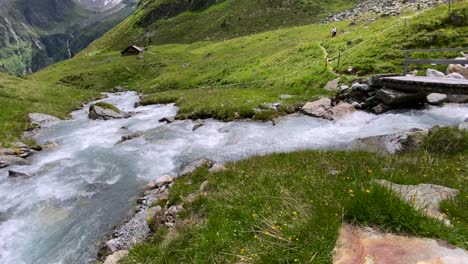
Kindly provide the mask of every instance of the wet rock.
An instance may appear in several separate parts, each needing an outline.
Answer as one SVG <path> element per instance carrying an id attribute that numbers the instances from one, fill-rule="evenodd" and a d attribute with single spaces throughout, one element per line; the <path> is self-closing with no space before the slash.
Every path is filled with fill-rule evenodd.
<path id="1" fill-rule="evenodd" d="M 126 91 L 123 87 L 119 86 L 115 86 L 113 89 L 113 92 L 117 93 L 121 92 L 125 92 Z"/>
<path id="2" fill-rule="evenodd" d="M 154 182 L 157 187 L 160 187 L 171 184 L 173 182 L 173 178 L 172 177 L 168 175 L 164 175 L 156 179 Z"/>
<path id="3" fill-rule="evenodd" d="M 440 211 L 440 203 L 444 200 L 455 198 L 460 191 L 439 185 L 428 184 L 408 185 L 397 184 L 384 180 L 376 180 L 377 183 L 397 193 L 404 200 L 409 203 L 418 210 L 422 210 L 429 216 L 443 221 L 447 224 L 451 224 L 447 217 L 447 216 Z"/>
<path id="4" fill-rule="evenodd" d="M 113 254 L 108 256 L 104 262 L 103 264 L 118 264 L 120 260 L 127 256 L 129 252 L 126 250 L 120 250 L 113 253 Z"/>
<path id="5" fill-rule="evenodd" d="M 40 128 L 45 128 L 53 126 L 56 122 L 60 121 L 60 119 L 54 116 L 49 115 L 40 113 L 29 113 L 29 115 L 28 115 L 30 123 L 34 126 Z"/>
<path id="6" fill-rule="evenodd" d="M 330 109 L 331 115 L 331 119 L 334 120 L 338 120 L 344 118 L 344 117 L 353 113 L 357 111 L 356 110 L 354 106 L 348 103 L 341 103 L 335 106 Z"/>
<path id="7" fill-rule="evenodd" d="M 436 264 L 455 264 L 468 263 L 468 252 L 463 249 L 451 246 L 433 239 L 409 237 L 382 233 L 375 229 L 367 228 L 365 229 L 347 224 L 344 224 L 340 230 L 336 246 L 334 251 L 333 264 L 378 264 L 403 264 L 410 263 L 427 264 L 431 263 Z"/>
<path id="8" fill-rule="evenodd" d="M 429 131 L 427 130 L 419 130 L 415 129 L 415 130 L 387 135 L 375 136 L 358 139 L 355 141 L 357 147 L 368 151 L 373 152 L 384 154 L 394 154 L 401 153 L 418 149 L 422 145 L 424 138 L 428 135 Z"/>
<path id="9" fill-rule="evenodd" d="M 175 119 L 173 118 L 167 117 L 163 117 L 165 118 L 162 118 L 158 121 L 162 123 L 164 122 L 168 124 L 175 122 Z"/>
<path id="10" fill-rule="evenodd" d="M 121 119 L 130 117 L 130 114 L 122 111 L 118 112 L 108 108 L 104 108 L 100 106 L 96 105 L 91 105 L 89 111 L 88 117 L 91 119 L 96 120 L 104 120 L 117 119 Z"/>
<path id="11" fill-rule="evenodd" d="M 428 95 L 427 98 L 428 103 L 432 105 L 440 105 L 447 101 L 448 97 L 447 95 L 438 93 L 432 93 Z"/>
<path id="12" fill-rule="evenodd" d="M 461 75 L 466 79 L 468 79 L 468 69 L 459 64 L 452 64 L 448 66 L 447 70 L 447 74 L 456 73 L 460 74 Z"/>
<path id="13" fill-rule="evenodd" d="M 309 102 L 304 105 L 301 110 L 304 114 L 314 117 L 325 118 L 329 119 L 330 118 L 330 114 L 329 109 L 331 108 L 332 100 L 328 98 L 324 98 L 313 102 Z"/>
<path id="14" fill-rule="evenodd" d="M 335 91 L 339 90 L 339 85 L 338 87 L 340 79 L 341 78 L 336 78 L 336 79 L 329 81 L 324 88 L 326 90 Z"/>
<path id="15" fill-rule="evenodd" d="M 445 78 L 458 79 L 465 79 L 465 77 L 458 73 L 451 73 L 446 76 L 445 77 Z"/>
<path id="16" fill-rule="evenodd" d="M 376 114 L 381 114 L 386 112 L 391 109 L 388 105 L 381 103 L 376 106 L 372 108 L 372 112 Z"/>
<path id="17" fill-rule="evenodd" d="M 0 158 L 0 168 L 3 168 L 8 166 L 17 165 L 22 165 L 20 166 L 26 165 L 30 165 L 31 163 L 31 162 L 23 158 L 11 155 L 1 155 Z"/>
<path id="18" fill-rule="evenodd" d="M 379 99 L 385 104 L 387 105 L 391 105 L 404 104 L 421 102 L 425 100 L 426 98 L 426 94 L 424 93 L 409 93 L 398 91 L 392 89 L 386 88 L 385 88 L 378 91 L 377 90 L 376 97 Z"/>
<path id="19" fill-rule="evenodd" d="M 59 146 L 60 145 L 56 142 L 53 141 L 50 141 L 46 142 L 46 143 L 42 145 L 43 150 L 48 150 L 53 149 Z"/>
<path id="20" fill-rule="evenodd" d="M 27 178 L 31 177 L 31 176 L 25 173 L 14 171 L 13 170 L 9 170 L 8 173 L 8 177 L 13 178 Z"/>
<path id="21" fill-rule="evenodd" d="M 443 73 L 439 71 L 432 69 L 427 69 L 426 72 L 426 76 L 429 77 L 444 78 L 446 75 Z"/>
<path id="22" fill-rule="evenodd" d="M 135 132 L 129 135 L 122 136 L 121 139 L 122 140 L 120 140 L 115 144 L 120 144 L 124 142 L 138 138 L 142 136 L 143 136 L 144 133 L 140 131 L 136 131 L 138 132 Z"/>
<path id="23" fill-rule="evenodd" d="M 451 103 L 468 103 L 468 95 L 460 95 L 450 94 L 452 95 L 447 95 L 447 101 Z"/>
<path id="24" fill-rule="evenodd" d="M 204 126 L 204 123 L 197 123 L 199 124 L 195 124 L 192 129 L 192 131 L 195 131 L 201 127 Z"/>
<path id="25" fill-rule="evenodd" d="M 214 163 L 214 162 L 208 159 L 204 158 L 200 158 L 188 163 L 182 165 L 180 170 L 179 175 L 180 176 L 192 173 L 193 172 L 198 168 L 204 168 L 209 169 L 213 167 Z"/>

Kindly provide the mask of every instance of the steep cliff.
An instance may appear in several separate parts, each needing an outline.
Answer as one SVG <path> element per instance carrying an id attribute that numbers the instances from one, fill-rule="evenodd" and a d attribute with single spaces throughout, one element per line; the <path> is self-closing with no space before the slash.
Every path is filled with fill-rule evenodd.
<path id="1" fill-rule="evenodd" d="M 84 48 L 95 39 L 99 37 L 133 12 L 137 0 L 109 0 L 44 0 L 40 1 L 32 0 L 0 0 L 0 71 L 21 75 L 36 71 L 55 62 L 70 58 Z"/>

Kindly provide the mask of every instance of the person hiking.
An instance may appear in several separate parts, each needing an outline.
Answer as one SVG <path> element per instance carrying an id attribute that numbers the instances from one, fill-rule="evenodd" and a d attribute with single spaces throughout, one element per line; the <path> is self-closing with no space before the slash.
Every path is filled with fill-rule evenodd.
<path id="1" fill-rule="evenodd" d="M 337 33 L 337 28 L 335 27 L 333 27 L 332 32 L 332 37 L 335 37 Z"/>

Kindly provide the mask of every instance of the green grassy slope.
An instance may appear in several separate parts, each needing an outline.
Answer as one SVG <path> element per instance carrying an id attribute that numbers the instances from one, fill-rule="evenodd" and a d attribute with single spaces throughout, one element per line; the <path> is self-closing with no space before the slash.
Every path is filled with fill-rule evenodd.
<path id="1" fill-rule="evenodd" d="M 157 224 L 158 219 L 151 220 L 156 233 L 149 241 L 134 248 L 122 263 L 330 263 L 339 229 L 343 221 L 359 225 L 379 227 L 381 231 L 442 239 L 463 248 L 467 248 L 468 226 L 467 218 L 468 206 L 467 202 L 468 186 L 464 183 L 467 170 L 468 155 L 466 151 L 446 156 L 440 154 L 419 152 L 403 156 L 382 157 L 374 154 L 357 152 L 325 152 L 309 151 L 256 157 L 227 165 L 228 171 L 211 173 L 201 168 L 191 175 L 177 180 L 166 205 L 184 204 L 184 210 L 179 213 L 180 221 L 175 230 Z M 462 192 L 452 201 L 446 201 L 442 207 L 453 223 L 453 227 L 449 227 L 440 222 L 428 218 L 415 210 L 392 193 L 372 182 L 372 179 L 386 179 L 399 184 L 433 183 L 458 189 Z M 209 184 L 205 195 L 199 195 L 190 202 L 185 198 L 197 191 L 201 183 L 207 180 Z M 468 132 L 465 132 L 464 143 L 467 147 Z"/>
<path id="2" fill-rule="evenodd" d="M 28 121 L 27 114 L 33 112 L 40 112 L 54 115 L 61 118 L 67 118 L 69 112 L 78 107 L 85 101 L 95 98 L 98 94 L 93 91 L 88 91 L 62 86 L 55 85 L 48 83 L 19 78 L 0 73 L 0 145 L 10 143 L 18 139 L 22 132 L 28 129 Z"/>
<path id="3" fill-rule="evenodd" d="M 131 44 L 148 45 L 156 45 L 172 43 L 192 43 L 198 41 L 219 40 L 259 33 L 270 30 L 314 23 L 328 15 L 351 7 L 363 0 L 330 0 L 326 1 L 312 0 L 293 0 L 289 1 L 277 0 L 225 0 L 221 1 L 205 0 L 192 1 L 172 0 L 152 0 L 140 3 L 141 8 L 120 25 L 100 39 L 91 44 L 83 53 L 88 54 L 102 50 L 113 50 L 123 48 Z"/>

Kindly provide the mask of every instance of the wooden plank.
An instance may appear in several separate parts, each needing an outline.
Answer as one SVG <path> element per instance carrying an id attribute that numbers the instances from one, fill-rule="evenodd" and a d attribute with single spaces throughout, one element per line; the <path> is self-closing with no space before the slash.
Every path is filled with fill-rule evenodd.
<path id="1" fill-rule="evenodd" d="M 409 59 L 405 61 L 405 63 L 412 64 L 435 64 L 439 65 L 444 64 L 468 64 L 468 60 L 464 60 L 448 59 Z"/>
<path id="2" fill-rule="evenodd" d="M 403 50 L 400 51 L 404 52 L 408 52 L 412 53 L 419 52 L 438 52 L 461 51 L 468 51 L 468 47 L 464 48 L 449 48 L 431 49 L 417 49 Z"/>
<path id="3" fill-rule="evenodd" d="M 382 79 L 383 87 L 391 88 L 397 90 L 409 91 L 414 92 L 439 93 L 450 94 L 468 94 L 468 80 L 464 79 L 440 78 L 432 77 L 410 76 L 400 76 L 396 77 L 386 77 Z"/>

